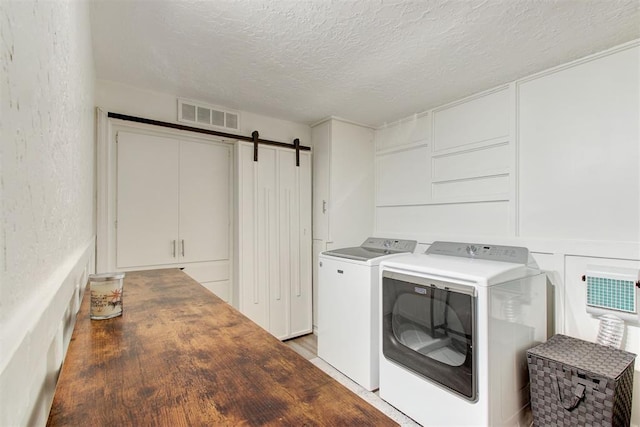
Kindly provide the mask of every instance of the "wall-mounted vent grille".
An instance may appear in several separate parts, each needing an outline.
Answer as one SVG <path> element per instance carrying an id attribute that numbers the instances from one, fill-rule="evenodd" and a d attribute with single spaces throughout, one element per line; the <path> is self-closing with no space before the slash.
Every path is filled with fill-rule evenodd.
<path id="1" fill-rule="evenodd" d="M 220 107 L 178 98 L 178 121 L 198 125 L 235 130 L 239 130 L 240 122 L 240 116 L 238 112 L 221 108 Z"/>

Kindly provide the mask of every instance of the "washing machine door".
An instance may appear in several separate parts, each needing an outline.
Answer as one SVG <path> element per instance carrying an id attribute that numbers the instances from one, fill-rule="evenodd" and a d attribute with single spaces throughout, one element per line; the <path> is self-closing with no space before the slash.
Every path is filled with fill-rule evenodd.
<path id="1" fill-rule="evenodd" d="M 384 357 L 462 397 L 471 401 L 477 400 L 475 334 L 476 291 L 474 287 L 425 278 L 396 272 L 384 271 L 382 285 L 382 345 Z"/>

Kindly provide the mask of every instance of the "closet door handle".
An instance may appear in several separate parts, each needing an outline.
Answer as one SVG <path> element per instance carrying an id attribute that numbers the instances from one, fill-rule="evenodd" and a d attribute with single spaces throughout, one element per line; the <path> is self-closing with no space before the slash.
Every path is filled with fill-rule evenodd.
<path id="1" fill-rule="evenodd" d="M 324 200 L 322 202 L 322 212 L 323 214 L 326 213 L 327 209 L 327 202 L 328 201 Z"/>
<path id="2" fill-rule="evenodd" d="M 183 258 L 185 255 L 185 241 L 183 238 L 181 241 L 181 254 Z"/>
<path id="3" fill-rule="evenodd" d="M 175 259 L 176 255 L 176 240 L 173 240 L 172 243 L 172 255 Z"/>

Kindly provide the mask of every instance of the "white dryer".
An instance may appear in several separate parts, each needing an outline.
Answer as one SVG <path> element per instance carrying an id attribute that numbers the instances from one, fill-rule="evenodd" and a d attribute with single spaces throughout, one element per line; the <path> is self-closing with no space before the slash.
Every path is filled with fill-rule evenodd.
<path id="1" fill-rule="evenodd" d="M 529 400 L 529 389 L 526 350 L 547 340 L 546 280 L 526 248 L 446 242 L 434 242 L 424 254 L 403 255 L 381 262 L 381 320 L 380 397 L 424 426 L 487 426 L 522 425 Z"/>
<path id="2" fill-rule="evenodd" d="M 382 260 L 414 251 L 417 241 L 376 238 L 370 237 L 359 247 L 344 248 L 324 252 L 319 255 L 318 294 L 318 356 L 360 385 L 369 390 L 378 389 L 379 327 L 378 309 L 379 305 L 379 265 Z"/>

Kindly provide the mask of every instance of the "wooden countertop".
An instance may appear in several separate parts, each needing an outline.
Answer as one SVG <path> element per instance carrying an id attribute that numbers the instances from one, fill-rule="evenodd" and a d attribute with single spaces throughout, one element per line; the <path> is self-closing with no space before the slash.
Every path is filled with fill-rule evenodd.
<path id="1" fill-rule="evenodd" d="M 378 426 L 398 425 L 179 270 L 170 269 L 126 273 L 124 285 L 123 316 L 106 320 L 89 320 L 89 291 L 86 292 L 60 376 L 48 422 L 52 426 L 72 426 L 77 425 L 108 426 L 285 425 Z"/>

